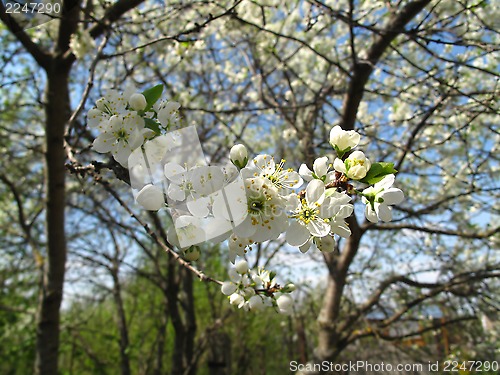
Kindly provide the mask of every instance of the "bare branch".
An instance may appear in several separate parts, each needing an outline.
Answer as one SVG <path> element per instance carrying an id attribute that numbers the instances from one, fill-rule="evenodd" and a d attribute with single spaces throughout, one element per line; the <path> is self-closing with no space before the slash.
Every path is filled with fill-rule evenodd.
<path id="1" fill-rule="evenodd" d="M 500 232 L 500 227 L 496 227 L 480 232 L 470 233 L 463 232 L 458 230 L 437 228 L 438 227 L 428 227 L 409 224 L 373 224 L 368 226 L 368 229 L 385 230 L 393 230 L 398 231 L 404 229 L 419 231 L 429 233 L 439 234 L 471 239 L 481 239 L 488 238 Z"/>
<path id="2" fill-rule="evenodd" d="M 42 68 L 47 69 L 50 63 L 51 59 L 50 54 L 42 49 L 36 44 L 32 40 L 11 15 L 6 13 L 6 10 L 3 2 L 0 2 L 0 18 L 2 21 L 11 32 L 24 47 L 28 52 Z"/>

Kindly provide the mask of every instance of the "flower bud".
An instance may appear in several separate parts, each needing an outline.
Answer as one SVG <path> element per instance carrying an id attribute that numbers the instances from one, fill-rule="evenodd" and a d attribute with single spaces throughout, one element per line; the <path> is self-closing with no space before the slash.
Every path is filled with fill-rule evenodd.
<path id="1" fill-rule="evenodd" d="M 353 130 L 347 131 L 343 130 L 340 126 L 337 125 L 331 129 L 330 134 L 330 143 L 334 148 L 337 152 L 338 156 L 341 157 L 346 153 L 358 145 L 360 140 L 360 134 Z"/>
<path id="2" fill-rule="evenodd" d="M 340 158 L 335 159 L 334 164 L 334 168 L 336 171 L 344 173 L 348 178 L 355 180 L 359 180 L 364 178 L 371 167 L 371 162 L 366 157 L 363 152 L 359 151 L 355 151 L 343 162 Z"/>
<path id="3" fill-rule="evenodd" d="M 322 237 L 320 237 L 316 238 L 315 242 L 318 249 L 319 250 L 324 253 L 330 253 L 334 251 L 336 242 L 335 241 L 334 237 L 330 235 Z"/>
<path id="4" fill-rule="evenodd" d="M 248 300 L 250 309 L 253 310 L 262 310 L 264 307 L 264 303 L 262 297 L 258 295 L 254 295 Z"/>
<path id="5" fill-rule="evenodd" d="M 242 260 L 238 262 L 235 267 L 236 271 L 240 274 L 244 274 L 248 272 L 249 268 L 248 263 L 244 260 Z"/>
<path id="6" fill-rule="evenodd" d="M 197 246 L 191 246 L 191 247 L 185 250 L 184 253 L 184 258 L 189 261 L 195 261 L 199 259 L 200 255 L 199 247 Z"/>
<path id="7" fill-rule="evenodd" d="M 162 190 L 158 187 L 152 184 L 148 184 L 142 188 L 139 192 L 136 197 L 136 201 L 144 208 L 149 211 L 156 211 L 164 207 L 165 203 L 164 196 Z"/>
<path id="8" fill-rule="evenodd" d="M 106 98 L 102 97 L 96 101 L 96 106 L 100 111 L 108 113 L 109 102 L 108 102 Z"/>
<path id="9" fill-rule="evenodd" d="M 245 146 L 241 144 L 236 144 L 231 148 L 230 153 L 230 159 L 233 164 L 239 169 L 240 169 L 244 168 L 247 164 L 248 160 L 248 154 L 247 150 Z"/>
<path id="10" fill-rule="evenodd" d="M 146 99 L 143 94 L 137 93 L 134 94 L 129 97 L 129 104 L 133 109 L 137 111 L 141 111 L 145 109 L 147 105 L 147 103 Z"/>
<path id="11" fill-rule="evenodd" d="M 280 313 L 288 315 L 292 313 L 293 307 L 293 302 L 294 302 L 291 296 L 287 294 L 283 294 L 277 298 L 276 302 Z"/>
<path id="12" fill-rule="evenodd" d="M 287 283 L 282 289 L 282 292 L 288 293 L 292 292 L 296 290 L 296 288 L 295 284 L 291 283 Z"/>
<path id="13" fill-rule="evenodd" d="M 237 285 L 229 281 L 224 281 L 221 287 L 221 292 L 225 295 L 232 295 L 237 289 Z"/>

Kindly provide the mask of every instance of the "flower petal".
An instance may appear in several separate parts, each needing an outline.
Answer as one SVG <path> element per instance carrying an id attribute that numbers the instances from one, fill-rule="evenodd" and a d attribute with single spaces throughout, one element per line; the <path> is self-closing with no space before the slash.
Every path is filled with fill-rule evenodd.
<path id="1" fill-rule="evenodd" d="M 324 156 L 326 157 L 321 157 L 316 159 L 314 162 L 313 166 L 313 170 L 317 177 L 321 178 L 321 177 L 325 176 L 328 171 L 328 157 Z"/>
<path id="2" fill-rule="evenodd" d="M 190 200 L 187 203 L 187 207 L 192 215 L 201 218 L 208 216 L 209 212 L 209 207 L 210 199 L 209 199 L 205 197 L 201 197 L 196 199 Z"/>
<path id="3" fill-rule="evenodd" d="M 186 171 L 183 167 L 176 163 L 170 162 L 165 164 L 164 169 L 164 173 L 166 178 L 172 181 L 179 183 L 184 179 L 184 176 Z"/>
<path id="4" fill-rule="evenodd" d="M 286 241 L 292 246 L 302 246 L 309 240 L 310 234 L 307 228 L 299 223 L 294 219 L 290 224 L 290 225 L 286 233 Z"/>
<path id="5" fill-rule="evenodd" d="M 282 186 L 288 187 L 293 189 L 296 188 L 300 187 L 303 183 L 303 179 L 302 178 L 297 172 L 293 171 L 292 172 L 286 170 L 279 173 L 278 181 L 279 180 Z"/>
<path id="6" fill-rule="evenodd" d="M 309 231 L 313 236 L 318 237 L 323 237 L 329 234 L 330 230 L 330 225 L 321 219 L 317 219 L 315 220 L 311 220 L 306 226 Z"/>
<path id="7" fill-rule="evenodd" d="M 308 185 L 306 189 L 306 193 L 305 198 L 307 203 L 309 207 L 313 207 L 315 204 L 320 205 L 322 204 L 325 198 L 325 187 L 323 182 L 319 180 L 315 179 L 308 183 Z"/>
<path id="8" fill-rule="evenodd" d="M 317 238 L 315 242 L 318 249 L 322 252 L 326 253 L 330 253 L 334 251 L 336 242 L 333 236 L 323 236 L 325 237 Z"/>
<path id="9" fill-rule="evenodd" d="M 334 169 L 339 172 L 346 174 L 347 172 L 344 162 L 341 159 L 337 158 L 336 158 L 333 165 Z"/>
<path id="10" fill-rule="evenodd" d="M 178 201 L 182 201 L 184 200 L 186 196 L 184 190 L 182 190 L 180 186 L 175 184 L 170 184 L 167 190 L 167 194 L 169 198 Z"/>
<path id="11" fill-rule="evenodd" d="M 343 220 L 335 220 L 330 222 L 331 230 L 333 233 L 338 235 L 344 238 L 346 238 L 350 237 L 351 233 L 351 231 L 349 227 L 345 221 Z"/>
<path id="12" fill-rule="evenodd" d="M 235 283 L 228 281 L 223 282 L 223 283 L 221 287 L 221 291 L 224 295 L 228 296 L 234 293 L 237 289 L 237 285 Z"/>
<path id="13" fill-rule="evenodd" d="M 289 211 L 297 211 L 301 206 L 301 204 L 297 194 L 293 193 L 285 197 L 286 201 L 286 210 Z"/>
<path id="14" fill-rule="evenodd" d="M 124 167 L 128 167 L 128 159 L 132 151 L 128 145 L 123 141 L 118 141 L 118 143 L 114 145 L 114 149 L 112 152 L 114 159 Z"/>
<path id="15" fill-rule="evenodd" d="M 308 182 L 312 180 L 313 179 L 312 175 L 312 171 L 305 165 L 307 164 L 302 164 L 299 169 L 299 172 L 298 172 L 303 179 Z"/>
<path id="16" fill-rule="evenodd" d="M 299 250 L 303 253 L 306 253 L 310 248 L 313 241 L 313 237 L 310 237 L 303 245 L 299 246 Z"/>
<path id="17" fill-rule="evenodd" d="M 378 195 L 377 198 L 381 198 L 383 199 L 383 203 L 387 205 L 393 205 L 401 203 L 404 199 L 404 194 L 400 189 L 394 188 L 389 188 Z"/>
<path id="18" fill-rule="evenodd" d="M 253 160 L 255 165 L 265 174 L 272 174 L 275 170 L 275 164 L 274 159 L 270 155 L 264 154 L 263 155 L 259 155 Z"/>
<path id="19" fill-rule="evenodd" d="M 92 148 L 97 152 L 100 153 L 107 153 L 111 151 L 113 146 L 114 141 L 114 137 L 111 135 L 105 133 L 100 135 L 94 140 Z"/>
<path id="20" fill-rule="evenodd" d="M 372 208 L 370 204 L 368 203 L 365 207 L 365 215 L 368 220 L 373 223 L 378 223 L 378 217 L 376 213 Z"/>
<path id="21" fill-rule="evenodd" d="M 196 192 L 201 195 L 209 195 L 218 191 L 223 187 L 224 180 L 224 176 L 220 168 L 213 166 L 202 166 L 191 171 L 190 179 Z"/>
<path id="22" fill-rule="evenodd" d="M 382 221 L 387 222 L 391 221 L 392 217 L 392 211 L 391 207 L 390 207 L 385 204 L 381 204 L 375 203 L 375 209 L 377 213 L 378 216 Z"/>
<path id="23" fill-rule="evenodd" d="M 252 224 L 252 219 L 250 215 L 247 215 L 245 219 L 238 225 L 234 229 L 234 233 L 239 237 L 246 238 L 250 237 L 256 232 L 257 228 L 257 226 Z"/>
<path id="24" fill-rule="evenodd" d="M 393 174 L 388 174 L 390 175 L 386 175 L 383 179 L 378 182 L 374 184 L 374 189 L 378 191 L 381 189 L 386 189 L 390 188 L 393 184 L 395 180 L 395 175 Z"/>

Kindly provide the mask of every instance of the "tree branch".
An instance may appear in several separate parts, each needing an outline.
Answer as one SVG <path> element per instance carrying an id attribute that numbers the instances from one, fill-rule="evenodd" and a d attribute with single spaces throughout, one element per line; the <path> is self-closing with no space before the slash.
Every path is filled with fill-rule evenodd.
<path id="1" fill-rule="evenodd" d="M 353 130 L 355 124 L 357 112 L 365 90 L 365 86 L 374 68 L 390 44 L 399 34 L 403 33 L 405 26 L 432 0 L 419 0 L 408 3 L 399 13 L 397 13 L 387 22 L 387 26 L 376 38 L 373 44 L 368 50 L 366 59 L 358 59 L 357 63 L 352 67 L 354 73 L 349 85 L 348 92 L 345 98 L 342 112 L 343 114 L 341 127 L 346 130 Z"/>
<path id="2" fill-rule="evenodd" d="M 24 47 L 28 52 L 42 68 L 47 69 L 50 63 L 51 57 L 49 53 L 41 49 L 38 45 L 34 43 L 28 35 L 11 15 L 6 13 L 6 10 L 3 2 L 0 2 L 0 18 L 2 21 L 10 31 Z"/>
<path id="3" fill-rule="evenodd" d="M 481 239 L 488 238 L 500 232 L 500 227 L 495 227 L 491 229 L 480 232 L 472 233 L 468 233 L 462 232 L 458 230 L 446 229 L 442 229 L 434 227 L 426 227 L 409 224 L 384 224 L 380 225 L 376 224 L 372 224 L 366 229 L 387 230 L 398 230 L 406 229 L 424 232 L 429 233 L 447 235 L 452 236 L 456 236 L 461 238 L 476 239 Z"/>
<path id="4" fill-rule="evenodd" d="M 90 34 L 93 38 L 99 37 L 106 29 L 111 24 L 116 21 L 124 14 L 144 2 L 144 0 L 120 0 L 114 4 L 114 5 L 107 9 L 103 17 L 89 30 Z"/>
<path id="5" fill-rule="evenodd" d="M 421 335 L 426 332 L 433 331 L 446 326 L 464 321 L 473 320 L 478 318 L 474 316 L 465 316 L 461 317 L 440 321 L 435 322 L 429 326 L 423 327 L 415 331 L 400 335 L 393 335 L 387 334 L 377 329 L 372 329 L 354 335 L 349 338 L 347 342 L 348 345 L 362 338 L 373 336 L 380 338 L 386 341 L 394 341 L 401 340 Z"/>

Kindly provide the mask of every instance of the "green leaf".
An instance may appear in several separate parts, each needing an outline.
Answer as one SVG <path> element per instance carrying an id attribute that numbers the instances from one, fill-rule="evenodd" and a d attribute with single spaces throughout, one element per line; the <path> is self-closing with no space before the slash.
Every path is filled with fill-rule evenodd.
<path id="1" fill-rule="evenodd" d="M 377 162 L 372 164 L 370 169 L 367 174 L 364 178 L 359 181 L 367 184 L 373 184 L 378 182 L 383 179 L 386 175 L 398 173 L 394 168 L 394 163 Z"/>
<path id="2" fill-rule="evenodd" d="M 157 135 L 159 135 L 161 134 L 160 130 L 159 123 L 154 120 L 150 118 L 144 118 L 145 123 L 145 127 L 150 129 L 154 131 Z"/>
<path id="3" fill-rule="evenodd" d="M 144 112 L 146 112 L 150 110 L 152 106 L 156 103 L 161 96 L 163 91 L 163 84 L 160 84 L 146 90 L 142 93 L 144 96 L 147 102 L 147 106 Z"/>

